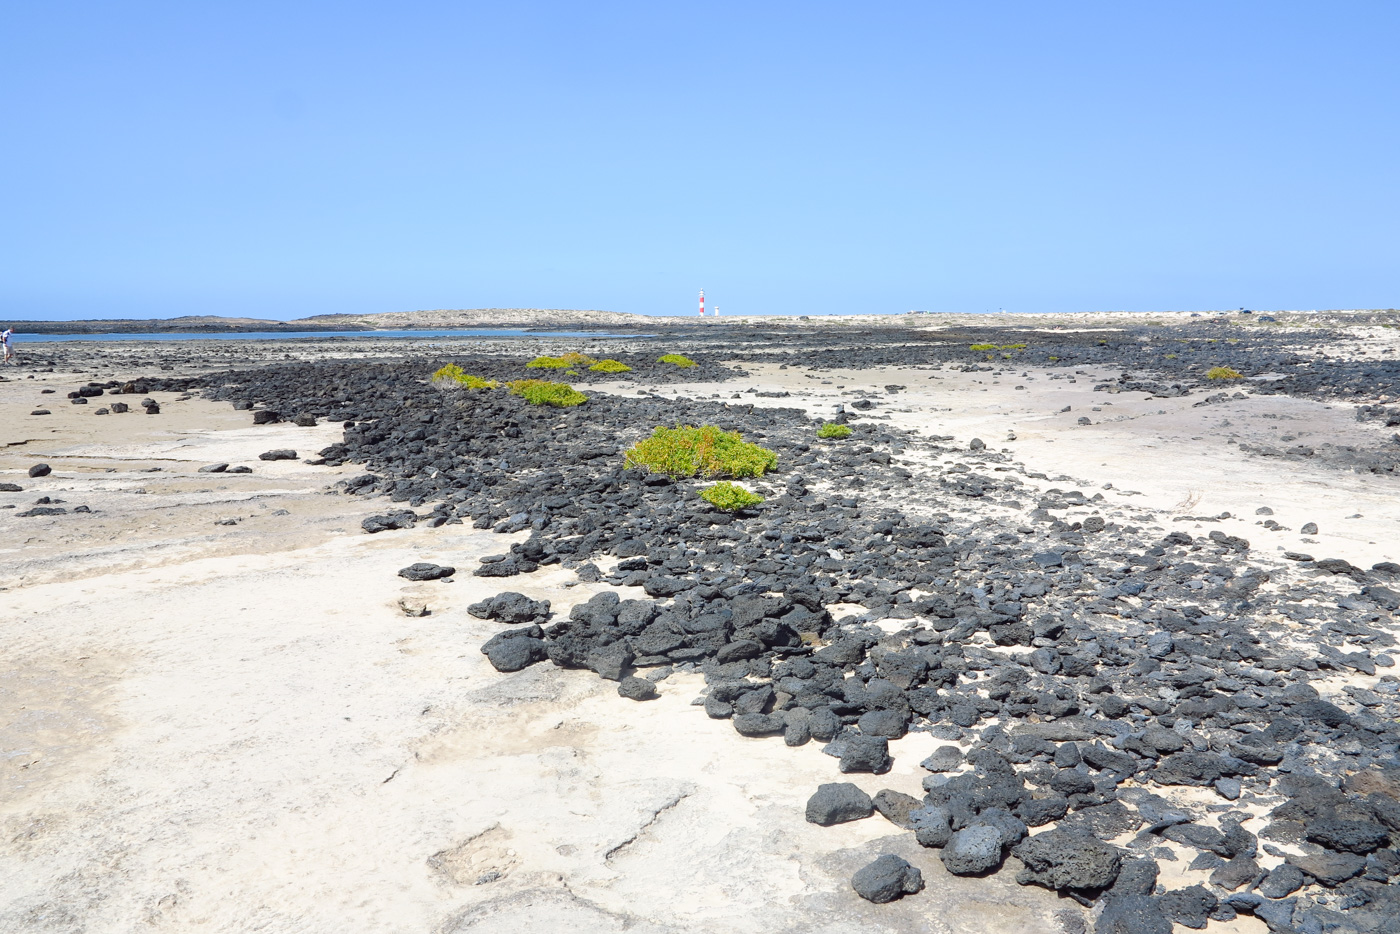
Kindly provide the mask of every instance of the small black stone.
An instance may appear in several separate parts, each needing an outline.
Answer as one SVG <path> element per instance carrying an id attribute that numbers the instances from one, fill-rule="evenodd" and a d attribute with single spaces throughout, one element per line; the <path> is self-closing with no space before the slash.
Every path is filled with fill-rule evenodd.
<path id="1" fill-rule="evenodd" d="M 654 683 L 646 679 L 633 676 L 627 676 L 622 679 L 618 687 L 618 694 L 623 697 L 637 701 L 643 701 L 653 699 L 660 695 Z"/>
<path id="2" fill-rule="evenodd" d="M 455 572 L 455 568 L 451 567 L 419 562 L 402 569 L 398 572 L 398 576 L 414 581 L 425 581 L 441 579 L 452 576 Z"/>

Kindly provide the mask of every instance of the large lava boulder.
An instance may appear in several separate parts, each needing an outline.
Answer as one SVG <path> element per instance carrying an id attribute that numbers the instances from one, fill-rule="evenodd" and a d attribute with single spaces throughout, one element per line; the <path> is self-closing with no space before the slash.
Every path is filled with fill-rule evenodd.
<path id="1" fill-rule="evenodd" d="M 1084 831 L 1068 831 L 1054 829 L 1024 840 L 1012 852 L 1026 867 L 1017 875 L 1017 882 L 1023 885 L 1035 884 L 1059 891 L 1098 890 L 1108 887 L 1115 881 L 1121 866 L 1121 854 L 1117 848 L 1101 841 Z"/>
<path id="2" fill-rule="evenodd" d="M 510 630 L 499 633 L 483 645 L 481 650 L 496 669 L 501 672 L 516 672 L 547 657 L 546 644 L 542 637 L 542 630 L 537 626 L 530 626 L 520 629 Z"/>

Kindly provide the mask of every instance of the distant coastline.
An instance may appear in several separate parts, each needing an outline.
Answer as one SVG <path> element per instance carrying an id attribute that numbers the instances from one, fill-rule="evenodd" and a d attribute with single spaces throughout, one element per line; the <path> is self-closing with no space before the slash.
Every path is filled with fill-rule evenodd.
<path id="1" fill-rule="evenodd" d="M 242 317 L 186 316 L 164 319 L 86 319 L 51 321 L 7 319 L 3 323 L 24 334 L 95 334 L 174 333 L 205 334 L 314 332 L 364 332 L 380 330 L 434 330 L 450 328 L 580 329 L 650 328 L 667 319 L 613 312 L 542 309 L 468 309 L 451 311 L 393 312 L 370 315 L 320 315 L 287 321 Z"/>
<path id="2" fill-rule="evenodd" d="M 454 329 L 365 329 L 352 331 L 342 330 L 222 330 L 112 331 L 58 333 L 17 331 L 14 338 L 16 343 L 22 346 L 72 342 L 205 341 L 315 341 L 323 343 L 336 341 L 431 340 L 485 340 L 539 338 L 597 339 L 610 337 L 641 338 L 656 336 L 654 332 L 603 330 L 572 330 L 481 328 L 458 328 Z"/>
<path id="3" fill-rule="evenodd" d="M 801 327 L 859 326 L 925 329 L 985 323 L 990 318 L 1005 326 L 1105 326 L 1146 321 L 1165 323 L 1191 318 L 1213 317 L 1253 323 L 1366 324 L 1397 324 L 1400 316 L 1395 309 L 1366 309 L 1299 311 L 1113 311 L 1016 313 L 923 312 L 808 315 L 754 315 L 723 317 L 663 316 L 594 310 L 485 308 L 321 315 L 283 321 L 247 317 L 187 316 L 164 319 L 85 319 L 64 321 L 0 320 L 0 325 L 11 326 L 20 334 L 53 335 L 156 334 L 314 333 L 480 329 L 509 329 L 529 331 L 593 331 L 619 333 L 689 330 L 724 326 Z"/>
<path id="4" fill-rule="evenodd" d="M 347 330 L 342 328 L 295 325 L 288 322 L 264 321 L 236 318 L 222 319 L 203 316 L 197 319 L 186 318 L 166 319 L 88 319 L 65 321 L 40 321 L 8 320 L 4 322 L 22 335 L 34 334 L 55 335 L 80 335 L 151 333 L 219 334 L 224 333 L 326 331 Z"/>

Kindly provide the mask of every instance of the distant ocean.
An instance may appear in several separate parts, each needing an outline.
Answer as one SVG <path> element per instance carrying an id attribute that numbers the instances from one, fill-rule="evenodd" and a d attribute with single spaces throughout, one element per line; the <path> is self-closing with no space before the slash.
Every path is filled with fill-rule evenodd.
<path id="1" fill-rule="evenodd" d="M 17 343 L 35 343 L 55 341 L 136 341 L 239 340 L 275 341 L 297 339 L 340 339 L 371 340 L 397 338 L 499 338 L 554 337 L 582 338 L 591 337 L 654 337 L 652 334 L 619 334 L 595 331 L 529 331 L 517 329 L 446 329 L 438 330 L 312 331 L 263 332 L 125 333 L 85 334 L 34 334 L 16 333 L 12 339 Z"/>

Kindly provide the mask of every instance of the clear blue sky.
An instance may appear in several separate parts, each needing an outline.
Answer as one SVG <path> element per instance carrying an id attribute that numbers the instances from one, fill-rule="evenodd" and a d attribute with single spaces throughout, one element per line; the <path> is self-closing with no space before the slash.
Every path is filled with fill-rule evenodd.
<path id="1" fill-rule="evenodd" d="M 1400 82 L 1395 72 L 1400 3 L 937 3 L 143 3 L 118 3 L 8 3 L 0 20 L 0 318 L 58 318 L 213 314 L 289 318 L 308 314 L 489 306 L 595 308 L 656 314 L 691 314 L 699 287 L 727 314 L 1014 310 L 1388 307 L 1400 305 Z"/>

